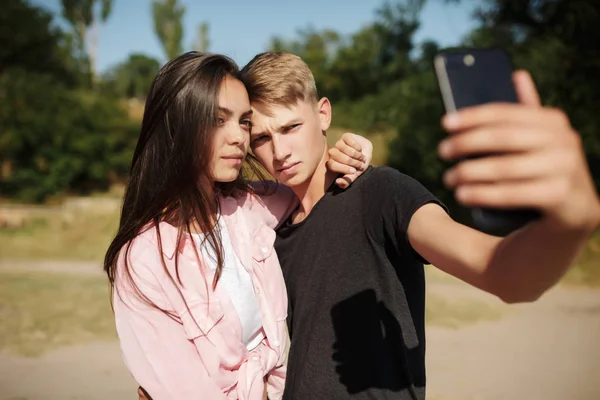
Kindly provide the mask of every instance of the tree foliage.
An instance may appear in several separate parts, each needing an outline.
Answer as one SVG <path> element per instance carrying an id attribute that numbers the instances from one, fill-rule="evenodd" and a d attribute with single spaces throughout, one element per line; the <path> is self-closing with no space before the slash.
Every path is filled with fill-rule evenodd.
<path id="1" fill-rule="evenodd" d="M 419 12 L 425 1 L 407 0 L 385 5 L 376 14 L 375 21 L 349 37 L 343 37 L 331 31 L 300 33 L 295 40 L 272 39 L 271 49 L 289 51 L 302 56 L 314 72 L 321 95 L 327 96 L 334 102 L 334 125 L 359 132 L 395 131 L 395 137 L 390 144 L 388 164 L 418 179 L 446 202 L 453 204 L 453 195 L 442 186 L 441 175 L 447 166 L 436 156 L 436 147 L 445 134 L 439 127 L 443 108 L 432 67 L 432 60 L 439 48 L 435 42 L 415 43 L 414 35 L 419 26 Z M 477 11 L 477 26 L 461 43 L 465 46 L 502 47 L 510 53 L 517 68 L 525 68 L 531 72 L 546 105 L 563 108 L 583 138 L 585 150 L 598 188 L 600 185 L 600 118 L 594 109 L 600 102 L 600 79 L 595 78 L 600 66 L 600 2 L 588 0 L 488 0 Z M 460 3 L 460 0 L 428 0 L 440 3 Z M 324 46 L 334 36 L 335 46 Z"/>
<path id="2" fill-rule="evenodd" d="M 52 25 L 52 15 L 43 9 L 29 6 L 24 0 L 6 0 L 3 4 L 3 11 L 0 15 L 0 69 L 0 75 L 13 68 L 23 68 L 33 73 L 44 73 L 51 74 L 64 83 L 74 84 L 73 77 L 70 70 L 74 63 L 73 57 L 69 54 L 69 50 L 64 44 L 69 41 L 67 35 Z"/>
<path id="3" fill-rule="evenodd" d="M 197 32 L 197 37 L 192 47 L 199 52 L 205 53 L 209 51 L 210 47 L 209 25 L 208 22 L 203 22 L 198 25 Z"/>
<path id="4" fill-rule="evenodd" d="M 145 100 L 153 80 L 160 68 L 160 62 L 154 58 L 143 54 L 134 53 L 129 55 L 129 58 L 109 71 L 104 78 L 104 86 L 113 94 L 119 97 L 129 99 L 135 98 L 141 100 Z"/>
<path id="5" fill-rule="evenodd" d="M 100 22 L 105 22 L 111 14 L 113 0 L 61 0 L 63 17 L 68 21 L 72 28 L 75 35 L 77 49 L 85 56 L 89 58 L 89 64 L 92 77 L 96 76 L 96 65 L 98 34 L 98 26 Z"/>
<path id="6" fill-rule="evenodd" d="M 119 105 L 127 98 L 144 99 L 160 62 L 142 54 L 133 54 L 102 77 L 101 90 L 90 91 L 84 58 L 73 49 L 73 36 L 55 27 L 49 13 L 22 0 L 6 0 L 0 18 L 0 126 L 0 192 L 5 196 L 35 200 L 66 192 L 87 192 L 104 188 L 113 181 L 127 179 L 127 167 L 138 129 Z M 273 37 L 269 49 L 293 52 L 302 57 L 312 69 L 321 95 L 329 97 L 334 104 L 334 125 L 360 133 L 390 132 L 393 137 L 388 148 L 388 164 L 416 178 L 452 206 L 452 194 L 443 188 L 440 177 L 446 166 L 436 155 L 437 144 L 446 134 L 439 128 L 443 107 L 432 68 L 432 59 L 440 47 L 434 42 L 416 43 L 415 37 L 424 0 L 399 0 L 387 3 L 375 14 L 373 22 L 350 35 L 343 35 L 329 29 L 304 28 L 293 38 Z M 596 78 L 600 65 L 600 2 L 589 0 L 485 0 L 477 11 L 477 26 L 461 43 L 466 46 L 501 46 L 512 55 L 515 66 L 531 71 L 546 105 L 563 108 L 581 135 L 596 184 L 600 187 L 600 118 L 595 110 L 600 101 L 600 79 Z M 183 7 L 175 0 L 154 0 L 152 11 L 156 30 L 168 59 L 181 53 Z M 199 29 L 198 49 L 207 49 L 209 45 L 207 23 Z M 460 0 L 429 0 L 440 5 Z"/>
<path id="7" fill-rule="evenodd" d="M 0 193 L 4 196 L 31 201 L 41 201 L 49 196 L 69 192 L 85 193 L 95 190 L 105 190 L 111 182 L 125 177 L 135 134 L 133 125 L 117 100 L 86 89 L 81 70 L 72 67 L 77 64 L 71 53 L 66 34 L 51 24 L 52 19 L 48 13 L 21 0 L 8 0 L 8 15 L 1 14 L 7 24 L 0 24 L 0 31 L 20 26 L 12 32 L 19 32 L 15 41 L 4 41 L 0 53 L 3 60 L 0 75 L 0 159 L 1 166 L 0 183 Z"/>
<path id="8" fill-rule="evenodd" d="M 182 53 L 183 26 L 182 19 L 185 12 L 185 7 L 176 0 L 155 0 L 152 4 L 152 12 L 155 32 L 160 41 L 167 59 L 171 59 Z"/>

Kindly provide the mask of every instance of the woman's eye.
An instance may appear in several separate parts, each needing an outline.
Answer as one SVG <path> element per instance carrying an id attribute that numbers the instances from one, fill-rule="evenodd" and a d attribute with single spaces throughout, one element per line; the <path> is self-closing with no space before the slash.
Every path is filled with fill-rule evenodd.
<path id="1" fill-rule="evenodd" d="M 252 139 L 252 144 L 257 144 L 262 142 L 266 140 L 269 137 L 266 135 L 261 135 L 263 136 L 256 137 Z"/>

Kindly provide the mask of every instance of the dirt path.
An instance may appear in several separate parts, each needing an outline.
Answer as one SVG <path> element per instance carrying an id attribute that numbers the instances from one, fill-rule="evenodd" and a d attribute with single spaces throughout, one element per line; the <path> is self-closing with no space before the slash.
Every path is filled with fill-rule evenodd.
<path id="1" fill-rule="evenodd" d="M 434 400 L 477 399 L 488 400 L 522 398 L 530 400 L 579 399 L 600 399 L 600 291 L 555 289 L 534 304 L 505 306 L 492 297 L 461 284 L 442 282 L 431 282 L 428 286 L 429 292 L 448 299 L 463 297 L 486 301 L 508 310 L 505 318 L 498 321 L 482 323 L 454 330 L 428 327 L 428 398 Z M 0 400 L 123 400 L 136 398 L 136 386 L 122 363 L 117 342 L 104 343 L 90 343 L 54 351 L 39 358 L 28 358 L 0 355 Z M 99 273 L 96 266 L 79 266 L 62 263 L 28 268 L 64 272 Z"/>
<path id="2" fill-rule="evenodd" d="M 0 355 L 0 400 L 114 400 L 137 399 L 136 391 L 137 387 L 124 366 L 119 351 L 118 342 L 92 343 L 60 349 L 38 358 L 29 358 Z"/>
<path id="3" fill-rule="evenodd" d="M 6 261 L 0 260 L 0 272 L 11 272 L 18 271 L 22 272 L 27 271 L 38 271 L 60 273 L 73 273 L 91 275 L 105 275 L 102 266 L 98 262 L 70 261 L 46 261 L 42 262 L 22 261 Z"/>
<path id="4" fill-rule="evenodd" d="M 483 323 L 455 330 L 432 328 L 428 329 L 427 363 L 428 367 L 428 394 L 434 400 L 477 399 L 493 400 L 525 398 L 529 400 L 579 399 L 600 399 L 600 291 L 555 289 L 534 304 L 506 306 L 488 296 L 463 285 L 449 289 L 443 285 L 430 285 L 430 290 L 455 297 L 459 291 L 463 294 L 481 298 L 508 309 L 508 315 L 500 321 Z"/>

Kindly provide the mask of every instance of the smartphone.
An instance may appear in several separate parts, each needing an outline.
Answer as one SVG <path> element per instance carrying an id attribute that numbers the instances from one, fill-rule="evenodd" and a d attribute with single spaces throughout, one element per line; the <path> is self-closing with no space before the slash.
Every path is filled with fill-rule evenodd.
<path id="1" fill-rule="evenodd" d="M 434 67 L 444 105 L 446 112 L 453 112 L 462 108 L 494 102 L 506 102 L 517 103 L 518 99 L 512 78 L 513 68 L 509 55 L 500 48 L 464 48 L 466 49 L 443 50 L 434 57 Z M 475 227 L 481 231 L 499 236 L 504 236 L 538 218 L 540 214 L 537 210 L 529 209 L 512 209 L 508 210 L 492 208 L 471 208 L 471 214 Z"/>

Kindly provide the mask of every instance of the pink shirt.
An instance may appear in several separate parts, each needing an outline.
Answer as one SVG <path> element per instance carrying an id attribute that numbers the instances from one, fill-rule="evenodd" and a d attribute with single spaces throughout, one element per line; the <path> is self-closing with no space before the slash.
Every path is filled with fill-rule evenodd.
<path id="1" fill-rule="evenodd" d="M 221 286 L 212 291 L 213 273 L 205 262 L 198 263 L 191 238 L 186 234 L 180 246 L 176 249 L 177 229 L 164 222 L 159 225 L 165 268 L 161 262 L 156 229 L 150 229 L 140 234 L 132 243 L 128 260 L 133 279 L 144 296 L 169 313 L 172 317 L 142 301 L 124 276 L 124 250 L 118 260 L 120 274 L 113 297 L 116 326 L 125 363 L 136 381 L 147 390 L 154 400 L 171 399 L 262 399 L 266 382 L 269 399 L 282 398 L 285 378 L 287 295 L 281 270 L 274 248 L 275 234 L 274 229 L 280 220 L 290 214 L 297 203 L 291 191 L 280 188 L 275 195 L 261 197 L 247 193 L 238 198 L 220 198 L 221 212 L 230 234 L 234 250 L 245 268 L 251 275 L 261 314 L 265 338 L 257 348 L 249 352 L 242 341 L 242 327 L 232 302 Z M 175 257 L 178 252 L 179 280 L 175 272 Z"/>

